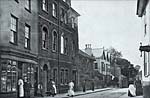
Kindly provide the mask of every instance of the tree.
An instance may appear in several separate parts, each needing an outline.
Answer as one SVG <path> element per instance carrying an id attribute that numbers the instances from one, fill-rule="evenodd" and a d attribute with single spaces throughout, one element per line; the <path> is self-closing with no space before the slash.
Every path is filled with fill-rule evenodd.
<path id="1" fill-rule="evenodd" d="M 122 53 L 116 50 L 116 49 L 112 47 L 111 46 L 108 50 L 111 55 L 113 61 L 113 59 L 121 58 L 122 57 Z"/>

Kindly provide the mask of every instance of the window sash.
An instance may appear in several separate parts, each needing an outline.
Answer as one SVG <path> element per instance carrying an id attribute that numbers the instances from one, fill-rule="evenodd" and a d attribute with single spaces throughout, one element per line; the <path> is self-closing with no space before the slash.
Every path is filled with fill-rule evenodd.
<path id="1" fill-rule="evenodd" d="M 44 11 L 48 11 L 47 1 L 46 0 L 42 0 L 42 8 Z"/>
<path id="2" fill-rule="evenodd" d="M 55 3 L 53 3 L 52 6 L 52 14 L 55 18 L 57 16 L 56 12 L 57 14 L 57 9 L 55 8 L 57 8 Z"/>
<path id="3" fill-rule="evenodd" d="M 25 0 L 25 7 L 27 10 L 31 10 L 31 1 L 29 0 Z"/>

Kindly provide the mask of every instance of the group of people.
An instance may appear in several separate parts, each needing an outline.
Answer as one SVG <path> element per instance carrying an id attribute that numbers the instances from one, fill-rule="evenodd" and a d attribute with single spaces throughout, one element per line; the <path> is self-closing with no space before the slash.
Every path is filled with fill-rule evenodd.
<path id="1" fill-rule="evenodd" d="M 24 80 L 21 78 L 19 78 L 18 83 L 18 98 L 30 98 L 30 83 L 25 80 Z M 48 96 L 53 96 L 54 97 L 57 93 L 57 91 L 55 83 L 51 78 L 48 84 L 48 93 L 47 91 Z M 73 97 L 74 95 L 74 85 L 73 81 L 70 81 L 68 85 L 69 87 L 68 91 L 67 96 L 69 96 Z M 40 89 L 41 96 L 43 96 L 42 92 L 43 94 L 43 88 L 42 83 L 39 83 L 38 88 L 39 89 Z"/>
<path id="2" fill-rule="evenodd" d="M 129 82 L 128 95 L 129 97 L 133 97 L 137 96 L 142 95 L 142 87 L 141 80 L 138 78 L 136 78 L 136 81 L 131 81 Z"/>
<path id="3" fill-rule="evenodd" d="M 28 82 L 26 77 L 24 80 L 20 77 L 18 81 L 18 98 L 30 98 L 30 92 L 31 84 L 29 82 L 29 80 Z"/>

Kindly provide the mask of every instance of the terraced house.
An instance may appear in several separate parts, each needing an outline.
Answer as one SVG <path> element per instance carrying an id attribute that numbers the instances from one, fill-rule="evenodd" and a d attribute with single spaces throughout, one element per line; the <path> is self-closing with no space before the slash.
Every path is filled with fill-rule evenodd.
<path id="1" fill-rule="evenodd" d="M 17 84 L 18 78 L 21 77 L 25 80 L 26 79 L 30 84 L 30 97 L 36 96 L 37 92 L 39 91 L 38 84 L 41 83 L 43 87 L 43 93 L 45 96 L 48 89 L 48 81 L 52 78 L 55 82 L 59 93 L 67 91 L 67 83 L 71 80 L 75 81 L 75 87 L 77 83 L 77 74 L 78 76 L 77 66 L 75 62 L 76 56 L 78 52 L 78 18 L 79 14 L 71 7 L 71 0 L 0 0 L 0 24 L 1 22 L 0 29 L 0 97 L 5 98 L 17 98 L 17 91 L 18 93 Z"/>

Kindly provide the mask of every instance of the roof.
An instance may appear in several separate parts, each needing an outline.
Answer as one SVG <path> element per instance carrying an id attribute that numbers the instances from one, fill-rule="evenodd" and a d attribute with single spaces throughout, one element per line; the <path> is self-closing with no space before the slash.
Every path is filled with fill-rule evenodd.
<path id="1" fill-rule="evenodd" d="M 96 60 L 95 59 L 95 57 L 93 56 L 91 56 L 79 49 L 79 54 L 90 59 Z"/>
<path id="2" fill-rule="evenodd" d="M 92 52 L 95 57 L 102 57 L 103 56 L 104 48 L 94 48 L 96 49 L 92 49 Z"/>
<path id="3" fill-rule="evenodd" d="M 142 17 L 143 16 L 147 5 L 149 1 L 150 0 L 137 0 L 137 10 L 136 14 L 140 17 Z"/>

